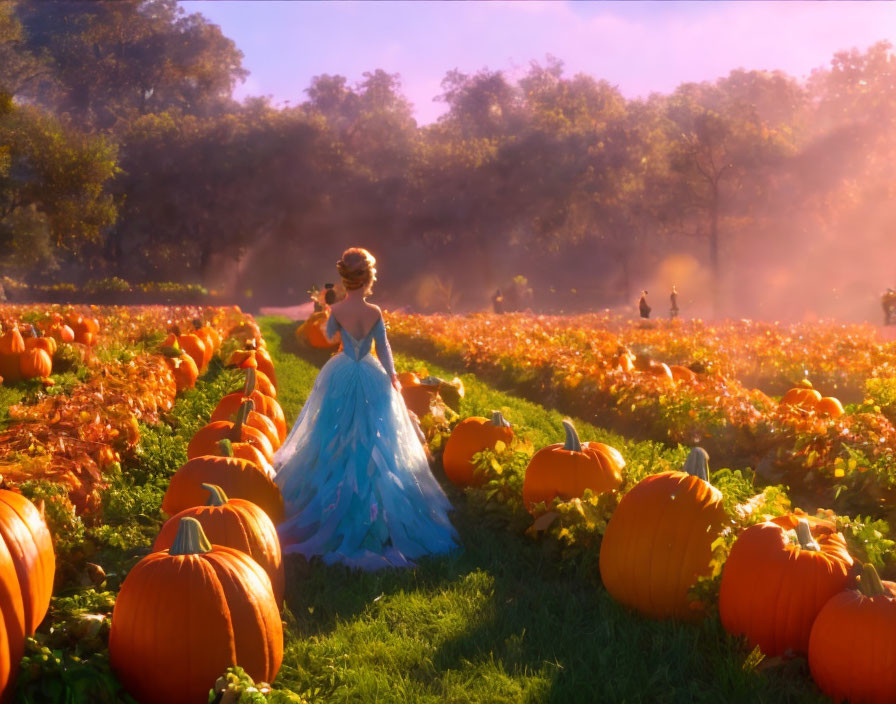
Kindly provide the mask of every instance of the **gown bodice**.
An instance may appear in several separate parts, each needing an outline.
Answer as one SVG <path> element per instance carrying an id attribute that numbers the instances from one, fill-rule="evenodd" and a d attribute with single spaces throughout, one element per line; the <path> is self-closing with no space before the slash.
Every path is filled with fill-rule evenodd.
<path id="1" fill-rule="evenodd" d="M 390 377 L 394 375 L 394 364 L 390 347 L 386 335 L 385 324 L 381 316 L 368 332 L 360 340 L 356 340 L 346 329 L 339 324 L 335 317 L 331 314 L 327 323 L 326 333 L 328 338 L 332 338 L 338 329 L 341 336 L 344 354 L 354 361 L 360 361 L 370 354 L 373 343 L 376 342 L 377 355 L 384 369 Z"/>

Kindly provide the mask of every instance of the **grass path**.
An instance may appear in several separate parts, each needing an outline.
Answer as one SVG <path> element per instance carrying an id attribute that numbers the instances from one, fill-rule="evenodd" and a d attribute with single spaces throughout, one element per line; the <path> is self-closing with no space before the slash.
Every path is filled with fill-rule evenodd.
<path id="1" fill-rule="evenodd" d="M 285 659 L 276 686 L 303 694 L 314 702 L 645 702 L 825 702 L 813 687 L 803 660 L 763 672 L 712 618 L 694 626 L 646 620 L 619 607 L 598 584 L 596 576 L 565 573 L 533 540 L 488 526 L 456 489 L 445 487 L 456 509 L 453 516 L 464 550 L 447 557 L 422 561 L 416 570 L 363 573 L 287 558 L 288 603 Z M 289 420 L 294 419 L 308 394 L 322 358 L 299 354 L 292 340 L 293 323 L 284 318 L 259 319 L 278 371 L 280 401 Z M 480 414 L 499 407 L 537 447 L 562 437 L 559 413 L 495 390 L 466 374 L 462 415 Z M 629 442 L 577 420 L 582 438 L 617 442 L 642 462 L 678 461 L 681 452 Z M 398 368 L 419 366 L 425 363 L 398 354 Z M 432 374 L 446 374 L 445 370 L 426 363 Z"/>

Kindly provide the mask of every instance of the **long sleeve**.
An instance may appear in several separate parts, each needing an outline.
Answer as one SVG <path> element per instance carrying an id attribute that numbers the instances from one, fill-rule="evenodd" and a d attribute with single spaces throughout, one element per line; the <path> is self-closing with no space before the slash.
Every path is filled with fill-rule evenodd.
<path id="1" fill-rule="evenodd" d="M 325 330 L 325 334 L 328 340 L 332 341 L 336 337 L 339 327 L 338 322 L 332 314 L 328 318 Z"/>
<path id="2" fill-rule="evenodd" d="M 376 346 L 376 354 L 382 365 L 391 378 L 395 373 L 392 352 L 386 335 L 385 322 L 381 317 L 379 321 L 375 326 L 374 339 Z"/>

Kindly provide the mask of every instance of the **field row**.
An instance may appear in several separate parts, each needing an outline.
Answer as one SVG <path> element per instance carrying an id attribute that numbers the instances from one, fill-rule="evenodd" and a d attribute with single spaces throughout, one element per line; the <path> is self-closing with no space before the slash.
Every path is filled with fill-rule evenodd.
<path id="1" fill-rule="evenodd" d="M 447 361 L 535 399 L 632 436 L 678 445 L 704 447 L 723 466 L 754 469 L 762 482 L 787 485 L 796 499 L 807 508 L 832 508 L 839 513 L 888 517 L 896 501 L 896 404 L 896 378 L 891 347 L 857 334 L 850 341 L 864 350 L 865 365 L 842 364 L 841 373 L 865 390 L 861 403 L 842 405 L 836 399 L 821 405 L 806 399 L 786 404 L 717 370 L 718 348 L 724 348 L 732 360 L 736 349 L 755 350 L 768 335 L 756 325 L 714 327 L 694 322 L 685 327 L 667 323 L 653 328 L 597 329 L 595 320 L 522 315 L 428 316 L 392 316 L 389 330 L 398 347 Z M 821 324 L 810 340 L 793 351 L 778 352 L 778 359 L 798 358 L 812 381 L 815 368 L 828 369 L 835 329 Z M 649 355 L 641 345 L 650 339 Z"/>

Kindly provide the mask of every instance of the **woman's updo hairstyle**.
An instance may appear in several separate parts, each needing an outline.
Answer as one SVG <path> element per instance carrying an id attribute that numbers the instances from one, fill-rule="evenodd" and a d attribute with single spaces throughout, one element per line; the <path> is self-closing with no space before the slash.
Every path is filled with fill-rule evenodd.
<path id="1" fill-rule="evenodd" d="M 369 290 L 376 278 L 375 259 L 365 248 L 350 248 L 343 253 L 342 257 L 337 263 L 337 270 L 342 279 L 344 288 L 348 291 L 359 289 Z"/>

